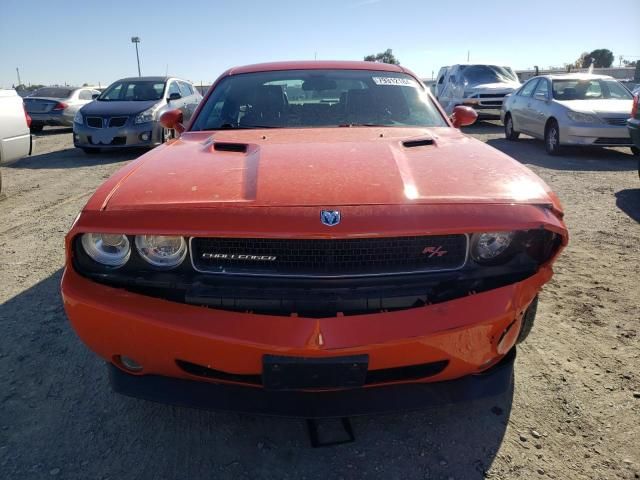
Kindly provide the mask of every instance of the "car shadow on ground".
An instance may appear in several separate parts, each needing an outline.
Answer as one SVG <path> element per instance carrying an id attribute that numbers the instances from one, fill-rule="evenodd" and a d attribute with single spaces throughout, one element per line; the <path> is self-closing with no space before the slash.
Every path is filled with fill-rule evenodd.
<path id="1" fill-rule="evenodd" d="M 52 152 L 37 154 L 14 161 L 3 166 L 4 168 L 29 169 L 65 169 L 83 167 L 127 161 L 134 159 L 145 153 L 147 150 L 135 149 L 130 149 L 114 151 L 101 152 L 94 154 L 86 154 L 79 149 L 71 147 L 63 150 L 59 150 Z"/>
<path id="2" fill-rule="evenodd" d="M 3 334 L 0 338 L 0 371 L 2 424 L 0 458 L 7 478 L 39 478 L 57 470 L 61 478 L 239 478 L 391 478 L 414 479 L 434 478 L 483 479 L 503 441 L 511 409 L 513 390 L 494 398 L 411 413 L 353 418 L 356 443 L 311 449 L 305 421 L 186 409 L 119 396 L 109 389 L 105 364 L 84 347 L 72 330 L 65 316 L 59 292 L 60 270 L 43 281 L 23 291 L 0 306 Z"/>
<path id="3" fill-rule="evenodd" d="M 466 134 L 497 134 L 503 131 L 503 127 L 501 123 L 496 123 L 496 121 L 492 119 L 480 119 L 470 126 L 464 127 L 461 130 Z"/>
<path id="4" fill-rule="evenodd" d="M 628 189 L 619 191 L 615 194 L 616 198 L 616 206 L 634 220 L 640 224 L 640 187 L 635 189 Z"/>
<path id="5" fill-rule="evenodd" d="M 564 147 L 564 155 L 554 156 L 546 154 L 543 141 L 527 137 L 514 141 L 510 141 L 505 138 L 495 138 L 487 140 L 487 144 L 503 152 L 524 164 L 529 164 L 554 170 L 577 171 L 627 171 L 638 170 L 638 157 L 631 154 L 630 149 L 619 150 L 615 149 L 591 147 Z"/>

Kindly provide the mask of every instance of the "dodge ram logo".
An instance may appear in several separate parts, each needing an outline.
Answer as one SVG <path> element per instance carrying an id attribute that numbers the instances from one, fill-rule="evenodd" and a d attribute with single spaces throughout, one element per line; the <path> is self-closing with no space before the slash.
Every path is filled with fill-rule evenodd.
<path id="1" fill-rule="evenodd" d="M 429 259 L 435 256 L 440 257 L 444 256 L 449 252 L 447 251 L 442 249 L 442 246 L 438 245 L 440 246 L 429 246 L 424 248 L 422 252 L 422 254 L 428 255 Z"/>
<path id="2" fill-rule="evenodd" d="M 321 222 L 325 225 L 330 226 L 334 226 L 340 223 L 341 217 L 340 211 L 336 210 L 321 210 L 320 214 Z"/>

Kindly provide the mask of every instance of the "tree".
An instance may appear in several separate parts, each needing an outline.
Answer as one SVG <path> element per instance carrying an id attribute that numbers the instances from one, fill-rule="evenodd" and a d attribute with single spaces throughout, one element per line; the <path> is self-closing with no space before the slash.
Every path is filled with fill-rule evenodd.
<path id="1" fill-rule="evenodd" d="M 640 82 L 640 61 L 638 61 L 637 63 L 636 61 L 636 66 L 634 76 L 634 82 Z"/>
<path id="2" fill-rule="evenodd" d="M 633 61 L 623 60 L 623 63 L 625 67 L 636 67 L 636 66 L 638 62 L 637 61 Z"/>
<path id="3" fill-rule="evenodd" d="M 585 61 L 589 57 L 589 53 L 587 52 L 583 52 L 580 56 L 573 64 L 574 67 L 577 68 L 582 68 Z"/>
<path id="4" fill-rule="evenodd" d="M 398 65 L 400 64 L 399 60 L 394 56 L 391 49 L 387 49 L 386 51 L 381 53 L 368 55 L 364 57 L 364 61 L 383 63 Z"/>
<path id="5" fill-rule="evenodd" d="M 606 49 L 597 49 L 589 53 L 587 57 L 583 59 L 582 67 L 587 68 L 591 66 L 593 60 L 593 66 L 597 68 L 606 68 L 611 67 L 614 60 L 614 55 L 610 50 Z"/>

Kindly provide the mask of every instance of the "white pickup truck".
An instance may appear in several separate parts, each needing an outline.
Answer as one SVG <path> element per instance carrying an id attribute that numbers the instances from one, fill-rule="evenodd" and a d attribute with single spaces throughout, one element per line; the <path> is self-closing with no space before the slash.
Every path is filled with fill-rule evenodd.
<path id="1" fill-rule="evenodd" d="M 32 141 L 30 131 L 30 126 L 31 120 L 25 110 L 22 98 L 12 89 L 0 89 L 0 164 L 6 162 L 18 159 L 31 154 Z M 2 190 L 2 178 L 0 173 L 0 193 Z"/>
<path id="2" fill-rule="evenodd" d="M 479 115 L 485 114 L 498 116 L 505 96 L 511 94 L 521 86 L 517 76 L 511 68 L 506 66 L 483 64 L 459 64 L 441 68 L 437 77 L 435 91 L 436 97 L 447 113 L 451 114 L 456 105 L 466 105 L 476 109 Z"/>

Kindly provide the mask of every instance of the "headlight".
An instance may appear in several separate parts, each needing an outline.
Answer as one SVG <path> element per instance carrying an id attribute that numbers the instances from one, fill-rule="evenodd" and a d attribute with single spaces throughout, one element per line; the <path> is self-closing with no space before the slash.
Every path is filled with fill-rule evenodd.
<path id="1" fill-rule="evenodd" d="M 143 259 L 155 267 L 168 269 L 173 268 L 181 264 L 185 259 L 187 252 L 187 244 L 183 237 L 177 236 L 147 235 L 140 235 L 135 238 L 136 248 Z"/>
<path id="2" fill-rule="evenodd" d="M 81 125 L 84 123 L 82 114 L 81 113 L 79 109 L 74 116 L 73 122 Z"/>
<path id="3" fill-rule="evenodd" d="M 139 114 L 135 117 L 134 122 L 136 124 L 140 124 L 145 123 L 152 122 L 154 118 L 154 107 L 152 107 L 148 109 Z"/>
<path id="4" fill-rule="evenodd" d="M 477 94 L 473 91 L 465 91 L 463 95 L 464 98 L 469 98 Z"/>
<path id="5" fill-rule="evenodd" d="M 120 234 L 88 233 L 84 233 L 81 242 L 86 254 L 95 261 L 104 265 L 116 268 L 122 266 L 128 261 L 131 252 L 130 243 L 126 235 Z"/>
<path id="6" fill-rule="evenodd" d="M 573 121 L 577 123 L 600 123 L 600 119 L 594 115 L 571 111 L 567 111 L 567 116 Z"/>
<path id="7" fill-rule="evenodd" d="M 506 252 L 514 237 L 514 232 L 488 232 L 484 233 L 474 234 L 472 238 L 471 249 L 471 253 L 474 260 L 482 263 L 491 262 L 495 260 L 501 255 Z"/>

